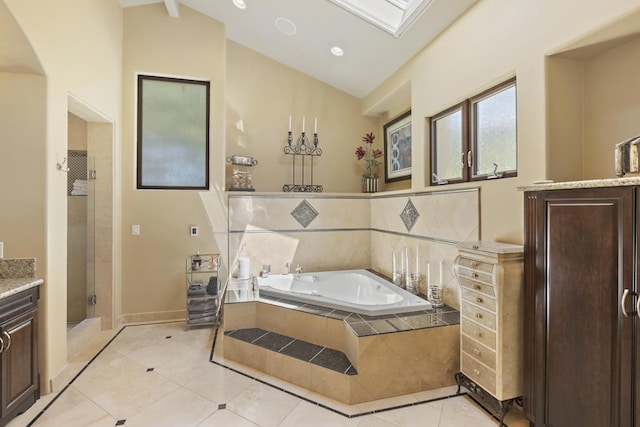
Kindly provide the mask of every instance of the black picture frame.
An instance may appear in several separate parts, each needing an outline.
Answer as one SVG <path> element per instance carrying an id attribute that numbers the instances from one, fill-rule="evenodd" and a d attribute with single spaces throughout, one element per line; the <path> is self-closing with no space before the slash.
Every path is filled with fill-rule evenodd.
<path id="1" fill-rule="evenodd" d="M 383 128 L 384 138 L 385 162 L 385 183 L 411 179 L 412 170 L 411 166 L 412 144 L 411 117 L 411 109 L 385 124 Z"/>

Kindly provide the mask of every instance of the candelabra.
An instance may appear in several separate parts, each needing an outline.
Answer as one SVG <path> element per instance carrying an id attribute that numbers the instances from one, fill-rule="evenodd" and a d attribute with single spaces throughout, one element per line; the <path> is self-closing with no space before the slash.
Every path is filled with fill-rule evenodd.
<path id="1" fill-rule="evenodd" d="M 292 132 L 289 130 L 287 136 L 287 144 L 284 148 L 284 154 L 293 156 L 292 169 L 292 184 L 285 184 L 282 191 L 289 192 L 323 192 L 323 185 L 317 185 L 313 183 L 314 164 L 314 158 L 322 155 L 322 149 L 318 148 L 319 140 L 317 132 L 314 132 L 312 143 L 303 130 L 294 145 Z M 308 162 L 310 166 L 310 183 L 305 185 L 305 165 Z M 298 156 L 301 158 L 299 167 L 300 175 L 299 183 L 296 177 L 296 165 Z"/>

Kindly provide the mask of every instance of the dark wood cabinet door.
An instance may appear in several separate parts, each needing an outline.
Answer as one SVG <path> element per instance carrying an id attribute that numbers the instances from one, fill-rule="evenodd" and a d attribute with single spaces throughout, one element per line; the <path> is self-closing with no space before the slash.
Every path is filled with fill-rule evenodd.
<path id="1" fill-rule="evenodd" d="M 35 401 L 38 388 L 37 348 L 37 311 L 28 311 L 0 325 L 0 331 L 4 342 L 5 350 L 0 354 L 1 364 L 1 381 L 2 385 L 1 398 L 1 413 L 3 418 L 12 411 L 21 412 L 21 407 L 27 407 Z M 10 335 L 10 345 L 8 350 L 9 340 Z"/>
<path id="2" fill-rule="evenodd" d="M 535 218 L 526 214 L 525 275 L 527 301 L 526 366 L 534 371 L 526 376 L 532 383 L 525 386 L 527 410 L 536 426 L 575 427 L 632 426 L 633 305 L 634 223 L 634 188 L 617 188 L 538 192 L 533 203 L 525 197 L 526 210 L 535 209 Z M 621 301 L 625 288 L 630 292 L 626 307 L 629 317 L 622 315 Z"/>

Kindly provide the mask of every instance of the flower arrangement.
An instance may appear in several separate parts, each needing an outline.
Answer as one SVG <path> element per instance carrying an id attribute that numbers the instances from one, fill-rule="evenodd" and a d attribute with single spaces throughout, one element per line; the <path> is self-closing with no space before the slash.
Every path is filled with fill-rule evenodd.
<path id="1" fill-rule="evenodd" d="M 381 164 L 378 160 L 383 154 L 381 150 L 377 149 L 373 149 L 373 143 L 375 136 L 372 132 L 365 135 L 362 139 L 364 146 L 357 147 L 355 154 L 358 161 L 364 159 L 365 161 L 365 172 L 362 176 L 365 178 L 378 178 L 378 168 Z"/>

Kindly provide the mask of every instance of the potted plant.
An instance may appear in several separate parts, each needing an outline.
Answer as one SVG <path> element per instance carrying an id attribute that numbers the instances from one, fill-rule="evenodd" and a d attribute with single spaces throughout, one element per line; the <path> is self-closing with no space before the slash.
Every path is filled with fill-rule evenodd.
<path id="1" fill-rule="evenodd" d="M 357 147 L 355 154 L 358 161 L 363 160 L 365 161 L 365 171 L 362 176 L 362 191 L 366 193 L 378 192 L 378 169 L 381 163 L 378 160 L 383 154 L 381 150 L 377 149 L 373 149 L 373 143 L 375 136 L 372 132 L 367 134 L 362 138 L 363 146 Z"/>

